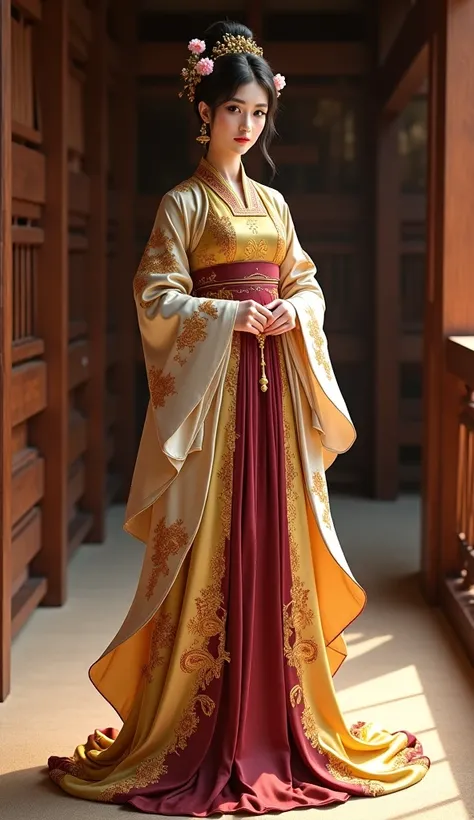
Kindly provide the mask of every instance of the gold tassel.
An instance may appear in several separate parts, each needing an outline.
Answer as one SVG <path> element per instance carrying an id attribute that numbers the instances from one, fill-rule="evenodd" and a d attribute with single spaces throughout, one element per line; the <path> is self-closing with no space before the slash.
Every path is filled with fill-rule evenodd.
<path id="1" fill-rule="evenodd" d="M 267 392 L 268 388 L 268 380 L 266 376 L 266 364 L 264 355 L 265 337 L 262 333 L 257 336 L 260 349 L 261 371 L 261 377 L 259 381 L 261 392 Z"/>

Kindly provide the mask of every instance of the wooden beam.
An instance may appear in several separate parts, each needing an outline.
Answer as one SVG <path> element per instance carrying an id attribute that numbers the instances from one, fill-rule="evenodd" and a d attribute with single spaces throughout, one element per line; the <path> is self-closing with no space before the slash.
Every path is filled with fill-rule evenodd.
<path id="1" fill-rule="evenodd" d="M 378 70 L 377 85 L 377 93 L 380 107 L 393 115 L 402 112 L 411 97 L 420 90 L 422 84 L 428 73 L 428 42 L 432 25 L 432 0 L 416 0 L 385 60 Z"/>
<path id="2" fill-rule="evenodd" d="M 398 206 L 400 179 L 398 156 L 398 122 L 382 114 L 378 127 L 378 143 L 376 177 L 376 278 L 375 301 L 375 496 L 382 499 L 396 499 L 399 487 L 399 426 L 400 418 L 399 395 L 400 384 L 399 371 L 399 350 L 400 323 L 399 308 L 400 301 L 399 284 L 399 233 L 400 215 Z"/>
<path id="3" fill-rule="evenodd" d="M 259 44 L 263 45 L 262 39 L 263 37 L 263 0 L 245 0 L 244 5 L 244 14 L 246 25 L 252 30 L 254 37 Z"/>
<path id="4" fill-rule="evenodd" d="M 88 447 L 85 455 L 86 475 L 84 499 L 84 508 L 92 514 L 93 522 L 87 533 L 88 541 L 102 542 L 105 535 L 106 484 L 105 416 L 106 386 L 107 278 L 107 206 L 108 97 L 107 0 L 95 0 L 91 12 L 91 39 L 85 89 L 85 171 L 90 180 L 90 218 L 88 232 L 89 247 L 86 266 L 87 274 L 86 290 L 87 298 L 86 315 L 89 333 L 89 344 L 93 353 L 89 360 L 89 377 L 85 390 L 85 410 L 88 421 Z"/>
<path id="5" fill-rule="evenodd" d="M 121 0 L 117 5 L 117 32 L 122 62 L 130 67 L 130 71 L 122 78 L 120 92 L 116 98 L 114 129 L 121 129 L 121 139 L 116 141 L 116 172 L 118 196 L 118 221 L 117 252 L 118 270 L 117 319 L 119 358 L 116 368 L 117 378 L 114 386 L 118 395 L 116 429 L 116 465 L 122 479 L 122 490 L 121 499 L 125 500 L 130 486 L 138 444 L 135 429 L 136 408 L 135 403 L 135 351 L 137 331 L 136 311 L 130 288 L 136 263 L 135 242 L 136 218 L 136 178 L 137 108 L 135 68 L 137 59 L 136 11 L 127 0 Z"/>
<path id="6" fill-rule="evenodd" d="M 360 76 L 368 73 L 370 65 L 369 54 L 365 43 L 310 43 L 272 42 L 266 44 L 265 57 L 282 73 L 288 76 L 296 74 L 308 74 L 308 66 L 312 75 L 337 76 Z M 155 43 L 140 43 L 138 50 L 137 70 L 138 76 L 169 76 L 177 79 L 183 65 L 183 44 L 170 42 L 172 43 L 160 43 L 158 49 Z"/>
<path id="7" fill-rule="evenodd" d="M 471 80 L 474 69 L 474 8 L 472 3 L 461 3 L 456 0 L 436 0 L 431 7 L 433 30 L 430 39 L 430 65 L 427 266 L 424 348 L 424 408 L 422 538 L 422 568 L 423 590 L 430 601 L 438 600 L 446 575 L 455 563 L 455 485 L 457 450 L 454 420 L 459 398 L 453 376 L 447 372 L 447 336 L 474 334 L 474 278 L 472 274 L 472 260 L 474 253 L 474 235 L 471 216 L 474 211 L 474 189 L 471 182 L 474 174 L 474 157 L 471 137 L 474 127 Z"/>
<path id="8" fill-rule="evenodd" d="M 11 145 L 11 7 L 10 0 L 0 0 L 0 438 L 1 457 L 0 462 L 0 701 L 4 701 L 10 690 L 11 607 L 12 596 L 11 573 L 11 532 L 12 528 L 11 503 L 12 456 L 11 451 L 11 397 L 12 287 L 12 245 L 11 238 L 12 168 Z"/>
<path id="9" fill-rule="evenodd" d="M 41 20 L 42 16 L 42 5 L 41 0 L 12 0 L 11 4 L 19 10 L 26 18 L 37 22 Z"/>
<path id="10" fill-rule="evenodd" d="M 44 4 L 41 32 L 36 41 L 35 70 L 42 110 L 42 129 L 44 150 L 46 157 L 46 185 L 47 197 L 43 213 L 44 244 L 38 251 L 38 281 L 37 298 L 38 334 L 45 342 L 47 373 L 47 407 L 30 422 L 31 443 L 36 445 L 45 459 L 45 492 L 42 507 L 42 548 L 32 565 L 33 573 L 47 578 L 48 586 L 45 603 L 51 606 L 64 604 L 67 592 L 67 470 L 68 396 L 67 392 L 68 362 L 68 230 L 67 207 L 68 198 L 67 131 L 68 57 L 68 0 L 49 0 Z"/>

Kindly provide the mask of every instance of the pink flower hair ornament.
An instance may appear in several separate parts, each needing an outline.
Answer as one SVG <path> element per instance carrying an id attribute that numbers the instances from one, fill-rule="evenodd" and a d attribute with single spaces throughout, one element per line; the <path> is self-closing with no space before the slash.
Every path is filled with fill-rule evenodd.
<path id="1" fill-rule="evenodd" d="M 188 50 L 197 55 L 201 54 L 205 51 L 206 47 L 205 41 L 194 38 L 189 42 L 188 46 Z"/>
<path id="2" fill-rule="evenodd" d="M 279 73 L 273 76 L 273 78 L 275 87 L 277 92 L 277 96 L 280 96 L 281 91 L 286 85 L 286 80 L 285 76 L 284 76 Z"/>
<path id="3" fill-rule="evenodd" d="M 205 41 L 194 38 L 189 41 L 188 49 L 191 53 L 188 59 L 187 66 L 181 70 L 181 74 L 184 79 L 184 89 L 178 94 L 181 98 L 186 92 L 190 102 L 194 101 L 196 87 L 203 77 L 208 76 L 213 72 L 215 59 L 228 54 L 249 53 L 259 56 L 263 56 L 263 50 L 251 39 L 240 35 L 236 36 L 229 34 L 225 34 L 222 40 L 213 47 L 210 57 L 200 57 L 206 50 Z M 282 89 L 286 86 L 286 78 L 280 74 L 276 74 L 273 78 L 276 91 L 279 98 Z"/>
<path id="4" fill-rule="evenodd" d="M 206 76 L 210 75 L 213 71 L 214 67 L 214 61 L 209 58 L 202 58 L 196 63 L 195 70 L 200 76 Z"/>

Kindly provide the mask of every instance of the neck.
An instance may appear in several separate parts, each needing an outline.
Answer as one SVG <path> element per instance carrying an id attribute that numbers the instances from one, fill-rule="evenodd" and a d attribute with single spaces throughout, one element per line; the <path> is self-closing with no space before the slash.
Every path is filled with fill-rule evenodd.
<path id="1" fill-rule="evenodd" d="M 224 155 L 220 152 L 213 151 L 212 146 L 210 146 L 205 159 L 227 180 L 232 183 L 241 181 L 241 157 L 232 152 L 226 155 Z"/>

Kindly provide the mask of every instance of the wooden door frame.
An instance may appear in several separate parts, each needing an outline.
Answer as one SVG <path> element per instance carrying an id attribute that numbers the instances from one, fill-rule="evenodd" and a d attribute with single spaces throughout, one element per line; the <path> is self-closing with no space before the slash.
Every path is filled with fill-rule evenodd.
<path id="1" fill-rule="evenodd" d="M 11 499 L 12 458 L 11 453 L 11 380 L 12 362 L 11 357 L 12 335 L 12 241 L 11 236 L 12 164 L 11 82 L 11 0 L 0 0 L 0 327 L 0 433 L 1 437 L 0 468 L 0 701 L 4 701 L 10 690 L 11 600 L 11 532 L 12 528 Z"/>

